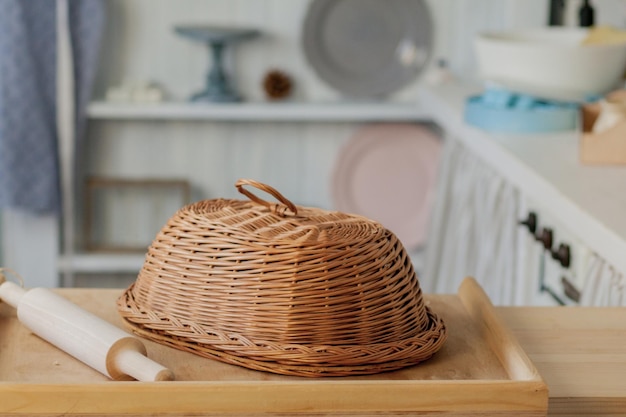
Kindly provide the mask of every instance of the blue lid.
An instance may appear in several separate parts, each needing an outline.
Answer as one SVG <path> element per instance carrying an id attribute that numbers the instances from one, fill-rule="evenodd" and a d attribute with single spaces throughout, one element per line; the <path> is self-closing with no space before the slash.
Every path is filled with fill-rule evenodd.
<path id="1" fill-rule="evenodd" d="M 474 96 L 467 99 L 465 109 L 465 121 L 469 124 L 491 132 L 508 133 L 530 133 L 551 132 L 576 129 L 579 111 L 579 105 L 575 103 L 542 100 L 534 97 L 495 88 L 487 88 L 482 95 Z"/>

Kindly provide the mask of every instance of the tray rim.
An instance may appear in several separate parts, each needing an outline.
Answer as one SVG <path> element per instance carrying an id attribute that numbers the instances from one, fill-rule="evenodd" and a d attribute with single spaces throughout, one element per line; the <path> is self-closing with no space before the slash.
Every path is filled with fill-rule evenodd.
<path id="1" fill-rule="evenodd" d="M 157 415 L 188 414 L 219 415 L 281 414 L 310 415 L 324 413 L 342 414 L 364 413 L 395 413 L 482 412 L 497 413 L 505 410 L 510 415 L 546 415 L 548 406 L 548 387 L 534 365 L 510 330 L 505 326 L 488 297 L 475 279 L 467 276 L 460 285 L 457 295 L 468 314 L 479 322 L 489 345 L 510 378 L 506 380 L 384 380 L 337 380 L 333 378 L 296 381 L 215 381 L 129 382 L 106 381 L 87 384 L 49 383 L 33 383 L 9 381 L 0 381 L 0 414 L 22 415 L 53 414 L 73 415 L 113 413 L 117 415 L 148 414 Z"/>

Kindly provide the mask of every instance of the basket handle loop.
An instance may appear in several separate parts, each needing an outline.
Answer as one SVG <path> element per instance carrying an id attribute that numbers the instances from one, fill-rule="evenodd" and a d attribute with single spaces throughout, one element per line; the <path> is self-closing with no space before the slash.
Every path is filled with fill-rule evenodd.
<path id="1" fill-rule="evenodd" d="M 251 179 L 239 179 L 235 184 L 238 191 L 248 197 L 250 200 L 266 207 L 273 213 L 283 217 L 286 215 L 286 211 L 289 210 L 295 215 L 297 215 L 297 209 L 295 205 L 275 189 L 270 186 Z M 273 196 L 283 204 L 271 203 L 260 198 L 243 187 L 246 185 L 252 186 Z"/>

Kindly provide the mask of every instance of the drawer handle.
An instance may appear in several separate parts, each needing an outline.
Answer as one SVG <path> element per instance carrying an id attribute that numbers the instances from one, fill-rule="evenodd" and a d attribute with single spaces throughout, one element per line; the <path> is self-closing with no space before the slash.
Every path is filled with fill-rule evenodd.
<path id="1" fill-rule="evenodd" d="M 577 303 L 579 303 L 581 298 L 581 294 L 579 290 L 565 277 L 561 277 L 561 283 L 563 287 L 564 293 L 568 298 Z"/>
<path id="2" fill-rule="evenodd" d="M 571 253 L 569 245 L 561 243 L 557 250 L 551 252 L 552 258 L 558 261 L 562 267 L 567 268 L 570 266 L 571 260 Z"/>
<path id="3" fill-rule="evenodd" d="M 534 235 L 536 231 L 538 222 L 537 220 L 537 216 L 535 212 L 529 212 L 526 219 L 518 223 L 522 225 L 526 226 L 529 232 Z"/>
<path id="4" fill-rule="evenodd" d="M 540 231 L 542 232 L 536 236 L 536 240 L 542 243 L 545 249 L 550 251 L 553 243 L 553 233 L 552 229 L 545 227 Z"/>

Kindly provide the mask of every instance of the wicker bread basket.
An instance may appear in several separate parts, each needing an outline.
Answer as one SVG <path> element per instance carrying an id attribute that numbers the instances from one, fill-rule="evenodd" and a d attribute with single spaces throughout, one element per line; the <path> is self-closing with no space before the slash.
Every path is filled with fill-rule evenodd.
<path id="1" fill-rule="evenodd" d="M 445 343 L 446 331 L 443 322 L 425 305 L 417 278 L 407 253 L 395 235 L 378 223 L 360 216 L 295 206 L 272 187 L 250 180 L 239 180 L 235 187 L 252 201 L 221 199 L 200 201 L 182 208 L 166 223 L 151 245 L 137 279 L 118 300 L 118 309 L 125 321 L 136 334 L 176 348 L 244 367 L 281 374 L 312 377 L 369 374 L 392 370 L 416 364 L 429 358 Z M 243 186 L 255 187 L 274 196 L 281 203 L 270 203 L 257 197 Z"/>

